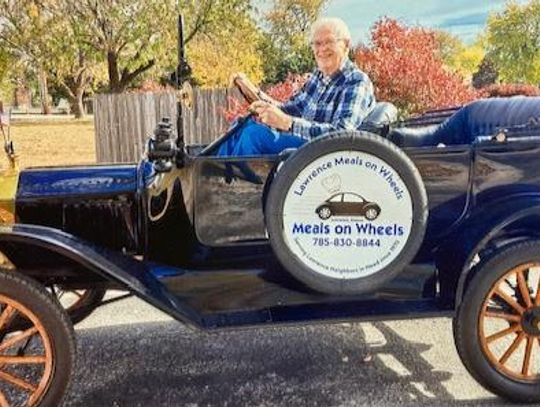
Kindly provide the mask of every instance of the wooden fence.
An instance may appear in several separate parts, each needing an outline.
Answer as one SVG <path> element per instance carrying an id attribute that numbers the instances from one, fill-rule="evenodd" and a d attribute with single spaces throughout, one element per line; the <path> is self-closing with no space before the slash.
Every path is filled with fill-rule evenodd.
<path id="1" fill-rule="evenodd" d="M 126 94 L 103 94 L 96 96 L 94 103 L 94 113 L 96 140 L 96 154 L 98 162 L 133 162 L 139 160 L 144 150 L 145 143 L 162 117 L 169 117 L 176 132 L 176 116 L 177 108 L 175 91 L 170 92 Z M 184 135 L 186 144 L 207 144 L 215 139 L 226 130 L 228 124 L 224 118 L 222 111 L 227 105 L 229 96 L 239 97 L 237 91 L 230 89 L 214 89 L 210 90 L 194 89 L 193 105 L 191 109 L 184 107 Z"/>

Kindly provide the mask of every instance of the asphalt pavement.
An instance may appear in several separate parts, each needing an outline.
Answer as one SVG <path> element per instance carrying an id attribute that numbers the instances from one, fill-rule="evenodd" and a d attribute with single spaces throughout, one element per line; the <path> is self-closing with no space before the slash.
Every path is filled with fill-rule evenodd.
<path id="1" fill-rule="evenodd" d="M 485 406 L 509 404 L 485 391 L 470 377 L 461 363 L 454 348 L 450 319 L 432 319 L 385 322 L 267 328 L 207 333 L 190 330 L 140 300 L 129 299 L 118 303 L 104 306 L 77 327 L 78 357 L 75 376 L 66 401 L 66 406 L 112 406 L 116 407 L 153 406 L 368 406 L 401 406 L 418 405 L 441 406 Z"/>

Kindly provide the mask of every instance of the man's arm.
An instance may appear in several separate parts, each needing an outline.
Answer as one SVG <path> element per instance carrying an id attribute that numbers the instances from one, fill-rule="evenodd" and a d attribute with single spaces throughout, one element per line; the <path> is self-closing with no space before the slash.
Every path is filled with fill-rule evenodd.
<path id="1" fill-rule="evenodd" d="M 316 80 L 316 75 L 317 74 L 313 73 L 300 90 L 297 92 L 287 101 L 278 106 L 282 111 L 289 115 L 296 117 L 300 117 L 306 102 L 307 97 L 314 91 L 315 84 Z"/>
<path id="2" fill-rule="evenodd" d="M 330 123 L 326 123 L 311 121 L 298 117 L 294 117 L 292 121 L 291 133 L 308 140 L 329 132 L 340 130 L 354 130 L 358 128 L 364 119 L 370 112 L 374 104 L 373 88 L 371 82 L 367 81 L 363 81 L 359 84 L 352 84 L 344 90 L 340 98 L 336 112 L 334 114 L 334 120 Z"/>

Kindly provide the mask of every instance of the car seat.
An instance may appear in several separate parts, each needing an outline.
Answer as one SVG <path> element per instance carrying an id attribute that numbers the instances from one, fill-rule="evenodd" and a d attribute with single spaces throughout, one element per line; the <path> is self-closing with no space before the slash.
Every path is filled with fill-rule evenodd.
<path id="1" fill-rule="evenodd" d="M 483 99 L 471 103 L 463 107 L 441 124 L 417 128 L 405 127 L 391 129 L 387 138 L 400 147 L 411 147 L 468 144 L 481 137 L 494 135 L 499 130 L 524 125 L 540 119 L 540 97 L 520 97 Z"/>
<path id="2" fill-rule="evenodd" d="M 373 109 L 363 121 L 359 128 L 359 130 L 367 131 L 373 133 L 386 137 L 389 131 L 391 124 L 397 121 L 398 117 L 398 109 L 391 102 L 378 102 Z"/>

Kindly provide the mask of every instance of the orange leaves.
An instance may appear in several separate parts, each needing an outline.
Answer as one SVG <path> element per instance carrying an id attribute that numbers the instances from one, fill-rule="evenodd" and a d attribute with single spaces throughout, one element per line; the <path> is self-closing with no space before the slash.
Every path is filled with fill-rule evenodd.
<path id="1" fill-rule="evenodd" d="M 416 27 L 408 27 L 393 19 L 385 18 L 380 20 L 373 26 L 370 46 L 363 46 L 358 48 L 355 53 L 355 59 L 360 68 L 370 76 L 375 85 L 378 100 L 389 101 L 395 104 L 405 113 L 417 113 L 430 109 L 447 107 L 462 104 L 475 99 L 479 97 L 479 93 L 469 85 L 457 74 L 446 69 L 438 51 L 438 45 L 434 31 Z"/>
<path id="2" fill-rule="evenodd" d="M 534 85 L 522 84 L 496 84 L 485 87 L 484 90 L 489 97 L 509 97 L 518 95 L 529 96 L 540 96 L 540 88 Z"/>

